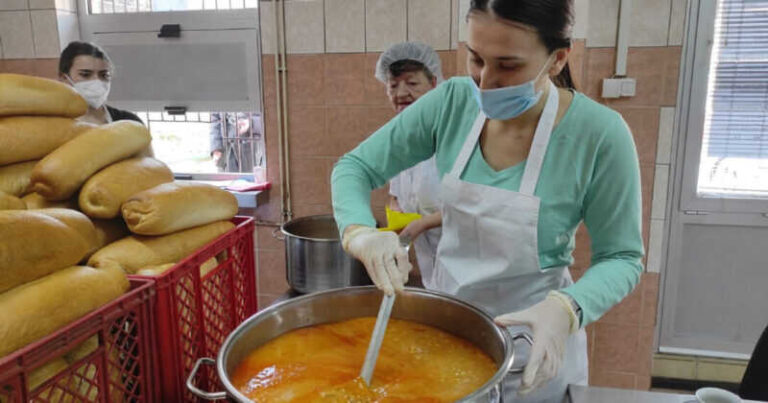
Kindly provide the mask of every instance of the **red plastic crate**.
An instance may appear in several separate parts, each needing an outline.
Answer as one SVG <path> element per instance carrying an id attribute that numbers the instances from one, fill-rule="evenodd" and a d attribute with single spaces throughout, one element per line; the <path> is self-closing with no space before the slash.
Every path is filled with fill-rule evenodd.
<path id="1" fill-rule="evenodd" d="M 158 402 L 157 392 L 155 388 L 156 370 L 154 336 L 154 288 L 152 282 L 139 279 L 131 279 L 131 288 L 127 293 L 52 334 L 23 348 L 0 360 L 0 403 L 45 402 Z M 30 391 L 30 377 L 35 370 L 53 360 L 59 359 L 92 337 L 97 337 L 98 347 L 86 355 L 68 364 L 55 375 Z"/>
<path id="2" fill-rule="evenodd" d="M 134 278 L 150 279 L 156 282 L 157 302 L 155 314 L 160 372 L 158 382 L 162 402 L 184 402 L 200 400 L 185 388 L 186 379 L 199 357 L 216 357 L 221 345 L 229 334 L 243 321 L 257 311 L 254 247 L 254 219 L 250 217 L 235 217 L 233 221 L 237 226 L 188 257 L 158 277 L 138 276 L 128 276 Z M 201 388 L 211 390 L 220 388 L 214 368 L 207 367 L 199 372 L 195 383 Z M 216 267 L 201 278 L 199 272 L 201 264 L 216 256 L 221 258 Z"/>

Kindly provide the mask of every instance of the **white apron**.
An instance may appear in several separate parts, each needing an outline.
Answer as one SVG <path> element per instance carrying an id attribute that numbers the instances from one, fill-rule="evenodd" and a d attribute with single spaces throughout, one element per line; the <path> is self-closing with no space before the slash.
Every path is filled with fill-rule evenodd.
<path id="1" fill-rule="evenodd" d="M 550 83 L 548 98 L 535 132 L 530 152 L 526 161 L 519 192 L 464 181 L 460 178 L 478 141 L 486 119 L 484 112 L 480 112 L 449 174 L 445 175 L 442 182 L 443 210 L 443 230 L 437 253 L 435 275 L 436 289 L 480 306 L 493 316 L 525 309 L 543 300 L 549 291 L 563 288 L 573 283 L 566 266 L 540 270 L 537 240 L 537 230 L 540 202 L 534 193 L 557 112 L 559 94 L 554 84 Z M 559 403 L 563 401 L 568 384 L 587 384 L 588 371 L 586 335 L 583 329 L 568 338 L 563 365 L 554 379 L 524 398 L 516 395 L 521 375 L 507 376 L 504 382 L 504 402 Z M 516 327 L 509 330 L 520 330 Z"/>
<path id="2" fill-rule="evenodd" d="M 398 199 L 398 204 L 404 212 L 418 213 L 424 216 L 441 211 L 440 188 L 440 176 L 436 164 L 435 156 L 418 164 L 402 172 L 390 181 L 390 193 Z M 441 228 L 437 227 L 423 232 L 412 242 L 422 280 L 426 288 L 434 288 L 433 274 L 434 270 L 434 262 L 438 244 L 441 236 Z"/>

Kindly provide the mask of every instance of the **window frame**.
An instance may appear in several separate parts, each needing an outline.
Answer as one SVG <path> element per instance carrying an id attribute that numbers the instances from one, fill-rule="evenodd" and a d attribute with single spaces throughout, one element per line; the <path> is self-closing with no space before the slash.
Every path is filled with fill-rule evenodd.
<path id="1" fill-rule="evenodd" d="M 718 4 L 718 0 L 692 0 L 688 5 L 689 21 L 681 63 L 680 90 L 678 97 L 678 123 L 680 132 L 684 139 L 684 162 L 682 166 L 682 176 L 680 206 L 681 211 L 700 213 L 768 213 L 768 199 L 748 198 L 741 196 L 715 197 L 708 195 L 699 195 L 697 191 L 706 112 L 707 97 L 712 51 L 714 46 L 715 26 Z"/>

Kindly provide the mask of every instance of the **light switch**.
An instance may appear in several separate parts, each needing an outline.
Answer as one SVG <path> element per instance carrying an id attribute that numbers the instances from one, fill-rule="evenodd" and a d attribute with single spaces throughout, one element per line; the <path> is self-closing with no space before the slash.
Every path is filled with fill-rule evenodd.
<path id="1" fill-rule="evenodd" d="M 603 79 L 602 98 L 614 98 L 635 96 L 636 92 L 636 79 L 632 78 L 607 78 Z"/>

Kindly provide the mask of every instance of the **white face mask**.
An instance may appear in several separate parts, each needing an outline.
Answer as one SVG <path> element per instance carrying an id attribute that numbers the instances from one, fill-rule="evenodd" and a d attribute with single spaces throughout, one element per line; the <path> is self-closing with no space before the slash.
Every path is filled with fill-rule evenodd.
<path id="1" fill-rule="evenodd" d="M 70 81 L 75 89 L 87 102 L 90 107 L 97 109 L 103 106 L 107 99 L 110 89 L 110 82 L 106 82 L 99 79 L 84 81 L 75 83 L 67 77 Z"/>

